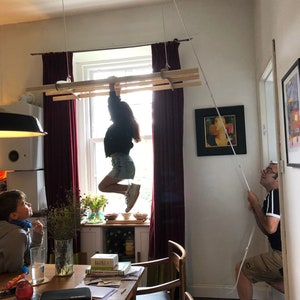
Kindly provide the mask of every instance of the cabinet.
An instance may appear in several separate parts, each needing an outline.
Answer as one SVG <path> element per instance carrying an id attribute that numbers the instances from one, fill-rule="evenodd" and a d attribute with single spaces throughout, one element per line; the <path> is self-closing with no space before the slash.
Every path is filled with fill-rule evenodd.
<path id="1" fill-rule="evenodd" d="M 147 261 L 148 259 L 149 239 L 149 227 L 135 227 L 135 261 L 138 262 Z"/>
<path id="2" fill-rule="evenodd" d="M 124 261 L 129 260 L 133 262 L 148 261 L 149 237 L 149 223 L 141 225 L 128 225 L 124 224 L 112 225 L 103 224 L 95 225 L 84 225 L 81 231 L 81 252 L 88 254 L 86 264 L 90 264 L 90 257 L 97 253 L 119 253 L 119 261 Z M 142 286 L 146 286 L 147 280 L 147 272 L 145 272 L 142 277 L 140 284 Z"/>
<path id="3" fill-rule="evenodd" d="M 121 224 L 115 225 L 97 224 L 99 225 L 84 225 L 81 231 L 81 252 L 86 253 L 87 255 L 87 264 L 90 264 L 90 257 L 96 253 L 119 253 L 119 261 L 124 261 L 129 260 L 133 262 L 148 261 L 149 235 L 149 224 L 144 224 L 141 226 Z M 127 243 L 132 239 L 133 244 Z M 132 254 L 129 252 L 134 249 Z"/>
<path id="4" fill-rule="evenodd" d="M 90 257 L 94 255 L 96 253 L 103 253 L 103 232 L 101 227 L 95 226 L 84 226 L 81 230 L 81 252 L 86 253 L 87 255 L 87 264 L 90 264 Z"/>

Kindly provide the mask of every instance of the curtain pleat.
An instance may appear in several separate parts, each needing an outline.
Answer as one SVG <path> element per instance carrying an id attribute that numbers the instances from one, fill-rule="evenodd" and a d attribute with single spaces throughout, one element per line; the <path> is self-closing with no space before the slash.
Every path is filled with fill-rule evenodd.
<path id="1" fill-rule="evenodd" d="M 179 243 L 184 246 L 185 238 L 185 219 L 184 196 L 183 157 L 183 106 L 184 102 L 183 89 L 174 89 L 176 90 L 159 91 L 153 92 L 153 140 L 154 162 L 154 178 L 149 241 L 149 258 L 158 258 L 166 256 L 168 251 L 167 247 L 167 243 L 169 239 Z M 152 60 L 153 72 L 157 72 L 166 67 L 166 60 L 171 70 L 180 69 L 179 52 L 178 53 L 179 43 L 177 42 L 152 44 Z M 167 61 L 165 53 L 165 45 L 167 53 Z"/>
<path id="2" fill-rule="evenodd" d="M 56 207 L 61 205 L 65 198 L 66 191 L 72 190 L 79 192 L 78 161 L 77 150 L 76 106 L 76 102 L 72 100 L 70 101 L 53 101 L 52 97 L 44 96 L 44 128 L 47 134 L 44 139 L 44 158 L 45 180 L 47 201 L 48 207 Z M 43 63 L 43 84 L 53 84 L 60 80 L 66 80 L 69 74 L 73 82 L 73 74 L 72 63 L 73 53 L 69 52 L 67 53 L 47 53 L 42 55 Z M 80 242 L 79 235 L 74 240 L 74 252 L 80 252 Z M 69 71 L 67 66 L 69 64 Z"/>

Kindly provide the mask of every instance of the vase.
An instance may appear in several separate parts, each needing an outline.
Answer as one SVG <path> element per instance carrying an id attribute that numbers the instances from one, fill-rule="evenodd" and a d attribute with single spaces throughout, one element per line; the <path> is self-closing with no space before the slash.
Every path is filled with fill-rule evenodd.
<path id="1" fill-rule="evenodd" d="M 73 239 L 69 239 L 67 240 L 54 240 L 55 260 L 55 274 L 58 276 L 68 276 L 72 274 L 73 274 Z"/>
<path id="2" fill-rule="evenodd" d="M 103 208 L 99 208 L 98 210 L 94 209 L 96 210 L 90 210 L 90 212 L 88 216 L 88 222 L 91 223 L 102 223 L 104 220 L 104 215 Z"/>

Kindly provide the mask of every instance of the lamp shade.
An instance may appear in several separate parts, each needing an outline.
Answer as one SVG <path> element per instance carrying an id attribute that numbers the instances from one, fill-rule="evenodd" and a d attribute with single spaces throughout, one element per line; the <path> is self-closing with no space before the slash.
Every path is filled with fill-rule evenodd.
<path id="1" fill-rule="evenodd" d="M 28 115 L 18 114 L 12 113 L 0 112 L 0 138 L 12 138 L 25 137 L 29 137 L 42 136 L 48 133 L 44 132 L 40 123 L 36 117 Z"/>

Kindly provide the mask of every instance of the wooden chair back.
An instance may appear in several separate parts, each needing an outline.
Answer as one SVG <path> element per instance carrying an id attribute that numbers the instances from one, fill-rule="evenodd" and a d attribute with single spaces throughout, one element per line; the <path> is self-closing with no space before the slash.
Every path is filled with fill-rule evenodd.
<path id="1" fill-rule="evenodd" d="M 185 295 L 185 300 L 194 300 L 193 296 L 188 292 L 186 290 Z"/>
<path id="2" fill-rule="evenodd" d="M 144 295 L 140 298 L 146 300 L 147 298 L 152 299 L 155 297 L 156 300 L 163 299 L 168 299 L 175 300 L 175 291 L 178 290 L 178 298 L 181 300 L 185 299 L 186 276 L 185 272 L 186 254 L 184 247 L 174 241 L 168 240 L 168 257 L 163 258 L 144 262 L 136 263 L 131 264 L 133 265 L 137 265 L 146 267 L 165 265 L 168 271 L 168 276 L 167 281 L 153 286 L 139 287 L 137 291 L 137 300 L 139 300 L 139 295 Z M 146 297 L 147 294 L 150 297 Z"/>

